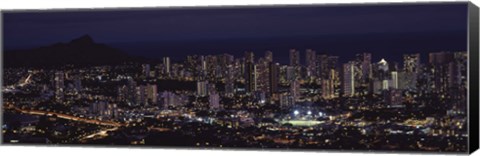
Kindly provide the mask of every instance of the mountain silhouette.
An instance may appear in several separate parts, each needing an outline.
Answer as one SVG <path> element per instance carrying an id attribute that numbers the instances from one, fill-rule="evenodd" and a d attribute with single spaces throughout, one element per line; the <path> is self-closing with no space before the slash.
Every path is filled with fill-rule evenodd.
<path id="1" fill-rule="evenodd" d="M 58 43 L 48 46 L 25 50 L 16 50 L 6 51 L 4 54 L 4 67 L 56 67 L 68 65 L 83 66 L 106 65 L 123 63 L 133 61 L 143 61 L 143 58 L 135 57 L 129 55 L 117 49 L 108 46 L 104 44 L 95 43 L 95 41 L 89 35 L 85 35 L 78 38 L 74 39 L 67 43 Z"/>

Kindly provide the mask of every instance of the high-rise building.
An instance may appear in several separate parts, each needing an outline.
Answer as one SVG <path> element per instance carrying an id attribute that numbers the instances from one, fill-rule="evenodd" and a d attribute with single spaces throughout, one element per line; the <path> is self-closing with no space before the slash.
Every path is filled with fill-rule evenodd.
<path id="1" fill-rule="evenodd" d="M 363 53 L 359 54 L 356 54 L 355 67 L 355 92 L 359 94 L 367 94 L 371 91 L 370 84 L 372 77 L 372 72 L 371 61 L 372 63 L 371 57 L 371 53 Z"/>
<path id="2" fill-rule="evenodd" d="M 220 109 L 220 97 L 218 93 L 215 92 L 209 95 L 209 106 L 211 110 L 216 110 Z"/>
<path id="3" fill-rule="evenodd" d="M 451 60 L 452 62 L 454 57 L 453 53 L 447 52 L 435 52 L 433 53 L 429 53 L 429 63 L 435 65 L 439 65 L 451 62 Z"/>
<path id="4" fill-rule="evenodd" d="M 255 61 L 254 53 L 252 52 L 245 52 L 245 63 L 254 63 Z"/>
<path id="5" fill-rule="evenodd" d="M 132 106 L 133 105 L 137 105 L 136 98 L 136 91 L 137 85 L 136 81 L 131 78 L 129 78 L 127 84 L 128 93 L 127 94 L 127 100 L 128 104 Z"/>
<path id="6" fill-rule="evenodd" d="M 315 51 L 311 49 L 307 49 L 306 51 L 306 55 L 305 59 L 307 70 L 307 76 L 317 76 L 317 70 L 318 72 L 317 65 L 317 60 L 316 51 Z"/>
<path id="7" fill-rule="evenodd" d="M 137 86 L 135 90 L 136 90 L 136 94 L 135 92 L 136 99 L 135 104 L 138 106 L 143 106 L 147 104 L 147 99 L 146 86 L 144 85 L 141 85 Z"/>
<path id="8" fill-rule="evenodd" d="M 157 105 L 158 98 L 157 85 L 155 84 L 148 84 L 146 88 L 147 90 L 147 103 L 151 105 Z"/>
<path id="9" fill-rule="evenodd" d="M 294 80 L 290 85 L 290 92 L 295 102 L 299 101 L 301 95 L 300 92 L 300 82 L 298 80 Z"/>
<path id="10" fill-rule="evenodd" d="M 343 64 L 343 96 L 346 97 L 350 97 L 355 95 L 355 62 L 351 61 L 350 62 Z"/>
<path id="11" fill-rule="evenodd" d="M 384 98 L 385 102 L 388 106 L 389 107 L 402 107 L 403 105 L 403 100 L 402 91 L 398 89 L 393 89 L 389 90 L 385 90 L 384 93 Z"/>
<path id="12" fill-rule="evenodd" d="M 416 53 L 418 54 L 407 54 L 403 55 L 404 63 L 403 73 L 404 75 L 401 80 L 403 85 L 402 88 L 410 90 L 416 90 L 417 88 L 417 80 L 418 74 L 420 70 L 420 54 Z"/>
<path id="13" fill-rule="evenodd" d="M 420 65 L 420 54 L 416 53 L 417 54 L 404 54 L 403 57 L 404 62 L 404 66 L 403 70 L 406 72 L 413 73 L 418 73 L 418 72 Z"/>
<path id="14" fill-rule="evenodd" d="M 286 69 L 286 80 L 290 82 L 294 81 L 297 77 L 297 72 L 295 67 L 291 66 L 287 66 Z"/>
<path id="15" fill-rule="evenodd" d="M 203 97 L 208 95 L 208 81 L 198 81 L 197 84 L 197 96 Z"/>
<path id="16" fill-rule="evenodd" d="M 295 103 L 294 97 L 289 93 L 283 93 L 279 95 L 280 106 L 284 108 L 287 108 L 293 106 Z"/>
<path id="17" fill-rule="evenodd" d="M 300 53 L 299 51 L 295 49 L 291 49 L 289 52 L 290 64 L 290 66 L 294 66 L 295 67 L 300 66 Z"/>
<path id="18" fill-rule="evenodd" d="M 436 93 L 445 94 L 448 92 L 449 84 L 449 80 L 451 75 L 449 75 L 449 69 L 450 64 L 454 62 L 454 54 L 449 52 L 437 52 L 435 53 L 430 53 L 429 56 L 429 62 L 431 66 L 433 69 L 434 86 L 435 90 L 432 90 Z"/>
<path id="19" fill-rule="evenodd" d="M 226 71 L 225 76 L 226 74 L 225 81 L 225 94 L 230 97 L 234 95 L 235 87 L 235 69 L 234 65 L 230 64 L 228 65 L 227 66 Z"/>
<path id="20" fill-rule="evenodd" d="M 162 61 L 163 59 L 164 71 L 165 76 L 169 77 L 171 73 L 171 65 L 170 58 L 168 57 L 163 57 Z"/>
<path id="21" fill-rule="evenodd" d="M 392 77 L 390 68 L 389 64 L 386 60 L 382 58 L 380 61 L 373 65 L 373 88 L 372 92 L 375 93 L 379 94 L 383 90 L 388 90 L 393 83 L 392 82 Z M 396 79 L 398 83 L 398 72 L 397 74 L 397 78 Z"/>
<path id="22" fill-rule="evenodd" d="M 360 72 L 361 73 L 357 75 L 360 75 L 360 82 L 365 83 L 365 81 L 368 81 L 371 76 L 371 67 L 372 57 L 371 53 L 362 53 L 356 55 L 356 62 Z"/>
<path id="23" fill-rule="evenodd" d="M 256 77 L 257 81 L 256 90 L 258 90 L 268 93 L 270 92 L 270 88 L 269 81 L 270 83 L 270 78 L 269 71 L 270 73 L 269 66 L 269 62 L 263 58 L 260 58 L 256 66 L 257 67 L 255 73 L 256 71 L 257 76 Z"/>
<path id="24" fill-rule="evenodd" d="M 330 73 L 329 75 L 330 77 L 323 79 L 321 79 L 322 95 L 323 98 L 325 99 L 329 99 L 337 97 L 338 95 L 336 92 L 337 84 L 338 76 L 337 72 L 333 69 L 330 69 Z"/>
<path id="25" fill-rule="evenodd" d="M 79 74 L 76 74 L 73 79 L 73 83 L 74 89 L 77 93 L 81 91 L 82 91 L 83 87 L 82 89 L 82 84 L 81 79 Z"/>
<path id="26" fill-rule="evenodd" d="M 399 84 L 398 73 L 397 71 L 392 71 L 391 74 L 391 85 L 389 85 L 390 87 L 394 89 L 398 89 L 399 88 Z"/>
<path id="27" fill-rule="evenodd" d="M 181 98 L 177 97 L 177 95 L 175 93 L 167 91 L 163 91 L 165 92 L 162 92 L 161 97 L 163 101 L 162 105 L 163 109 L 169 109 L 173 107 L 177 107 L 181 105 Z"/>
<path id="28" fill-rule="evenodd" d="M 250 93 L 255 91 L 257 87 L 257 72 L 256 68 L 257 68 L 255 64 L 253 63 L 247 62 L 245 66 L 245 89 L 247 93 Z"/>
<path id="29" fill-rule="evenodd" d="M 54 83 L 55 87 L 55 101 L 59 102 L 63 102 L 64 98 L 64 92 L 65 88 L 64 81 L 64 76 L 65 78 L 64 72 L 60 71 L 59 71 L 55 73 Z"/>
<path id="30" fill-rule="evenodd" d="M 96 101 L 90 105 L 90 112 L 92 115 L 99 116 L 105 116 L 103 115 L 107 114 L 107 113 L 108 109 L 107 111 L 108 106 L 106 102 L 104 101 Z"/>
<path id="31" fill-rule="evenodd" d="M 252 52 L 245 52 L 244 74 L 245 84 L 245 89 L 247 93 L 250 93 L 255 91 L 257 87 L 256 84 L 257 77 L 256 68 L 257 68 L 255 62 L 254 53 Z"/>
<path id="32" fill-rule="evenodd" d="M 338 97 L 340 93 L 337 91 L 341 90 L 339 88 L 340 81 L 339 74 L 337 67 L 338 60 L 338 56 L 318 55 L 317 56 L 317 68 L 318 66 L 317 72 L 320 79 L 322 90 L 322 97 L 326 99 Z"/>
<path id="33" fill-rule="evenodd" d="M 150 64 L 143 64 L 142 66 L 142 70 L 143 76 L 147 77 L 147 79 L 150 75 Z"/>
<path id="34" fill-rule="evenodd" d="M 275 63 L 271 62 L 269 64 L 269 75 L 270 79 L 269 83 L 270 87 L 270 95 L 272 95 L 274 93 L 278 92 L 278 84 L 280 75 L 279 74 L 280 70 L 280 66 L 279 63 Z"/>
<path id="35" fill-rule="evenodd" d="M 454 55 L 454 60 L 449 66 L 449 86 L 454 87 L 456 87 L 465 88 L 467 84 L 467 69 L 468 53 L 466 52 L 455 52 Z"/>

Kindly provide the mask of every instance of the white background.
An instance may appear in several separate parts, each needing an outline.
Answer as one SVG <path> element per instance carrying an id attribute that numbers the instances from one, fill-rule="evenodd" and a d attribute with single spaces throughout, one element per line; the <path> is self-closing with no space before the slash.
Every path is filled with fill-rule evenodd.
<path id="1" fill-rule="evenodd" d="M 365 153 L 328 152 L 301 152 L 279 151 L 265 151 L 259 150 L 255 151 L 243 150 L 202 150 L 180 149 L 121 148 L 112 148 L 60 147 L 30 146 L 3 146 L 0 146 L 0 156 L 35 155 L 62 155 L 75 156 L 98 155 L 102 156 L 125 155 L 132 156 L 155 155 L 177 156 L 186 155 L 230 156 L 263 156 L 267 155 L 276 156 L 289 156 L 293 155 L 300 156 L 337 155 L 335 156 L 354 156 L 383 155 L 387 154 L 392 156 L 399 155 L 421 155 L 419 154 L 403 154 L 381 153 Z M 248 5 L 271 4 L 327 4 L 358 3 L 399 2 L 428 2 L 428 0 L 329 0 L 240 0 L 166 0 L 162 1 L 146 0 L 132 0 L 130 1 L 122 0 L 36 0 L 0 0 L 0 9 L 40 9 L 63 8 L 104 8 L 127 7 L 184 6 L 201 6 L 224 5 Z M 480 0 L 472 0 L 472 2 L 478 6 L 480 5 Z M 478 151 L 473 155 L 480 155 Z"/>

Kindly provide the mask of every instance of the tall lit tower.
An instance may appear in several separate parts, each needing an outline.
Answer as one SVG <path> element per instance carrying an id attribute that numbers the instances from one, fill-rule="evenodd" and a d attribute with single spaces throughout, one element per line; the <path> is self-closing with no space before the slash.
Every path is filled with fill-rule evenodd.
<path id="1" fill-rule="evenodd" d="M 164 73 L 168 76 L 170 76 L 171 70 L 171 65 L 170 58 L 168 57 L 163 57 Z"/>
<path id="2" fill-rule="evenodd" d="M 290 65 L 291 66 L 300 66 L 300 52 L 298 50 L 292 49 L 289 51 Z"/>
<path id="3" fill-rule="evenodd" d="M 59 71 L 55 73 L 54 83 L 55 87 L 55 100 L 58 102 L 63 102 L 64 98 L 64 90 L 65 86 L 64 85 L 64 80 L 65 76 L 63 72 L 61 71 Z"/>
<path id="4" fill-rule="evenodd" d="M 402 86 L 406 89 L 416 90 L 417 80 L 418 75 L 420 68 L 420 54 L 416 53 L 418 54 L 407 54 L 403 55 L 404 66 L 403 69 L 404 75 L 404 79 L 402 83 L 405 86 Z"/>
<path id="5" fill-rule="evenodd" d="M 278 83 L 280 75 L 279 74 L 280 70 L 280 66 L 279 63 L 275 63 L 271 62 L 269 64 L 269 73 L 270 79 L 269 83 L 270 87 L 270 93 L 272 94 L 278 91 Z"/>
<path id="6" fill-rule="evenodd" d="M 343 64 L 343 96 L 345 97 L 349 97 L 354 96 L 355 92 L 355 62 L 350 61 L 350 62 Z"/>
<path id="7" fill-rule="evenodd" d="M 311 49 L 307 49 L 306 52 L 306 56 L 305 58 L 307 70 L 307 76 L 317 76 L 317 64 L 316 51 L 315 51 Z"/>
<path id="8" fill-rule="evenodd" d="M 246 52 L 245 55 L 245 88 L 247 93 L 250 93 L 256 90 L 256 82 L 257 76 L 256 71 L 256 66 L 254 60 L 254 53 L 252 52 Z"/>
<path id="9" fill-rule="evenodd" d="M 298 101 L 300 98 L 300 82 L 298 80 L 294 80 L 291 84 L 290 86 L 290 90 L 291 94 L 293 97 L 294 101 Z"/>

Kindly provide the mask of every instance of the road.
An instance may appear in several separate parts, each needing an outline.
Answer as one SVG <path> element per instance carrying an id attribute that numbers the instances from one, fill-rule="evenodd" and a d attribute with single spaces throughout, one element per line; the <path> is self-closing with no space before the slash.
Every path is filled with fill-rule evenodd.
<path id="1" fill-rule="evenodd" d="M 10 109 L 15 110 L 22 113 L 34 115 L 39 115 L 56 116 L 63 119 L 81 122 L 92 124 L 107 126 L 111 126 L 116 127 L 124 126 L 127 124 L 111 121 L 103 121 L 94 119 L 90 119 L 72 116 L 72 115 L 65 114 L 54 112 L 45 111 L 37 110 L 31 110 L 23 109 L 16 107 L 11 104 L 6 104 L 5 107 L 6 109 Z"/>

